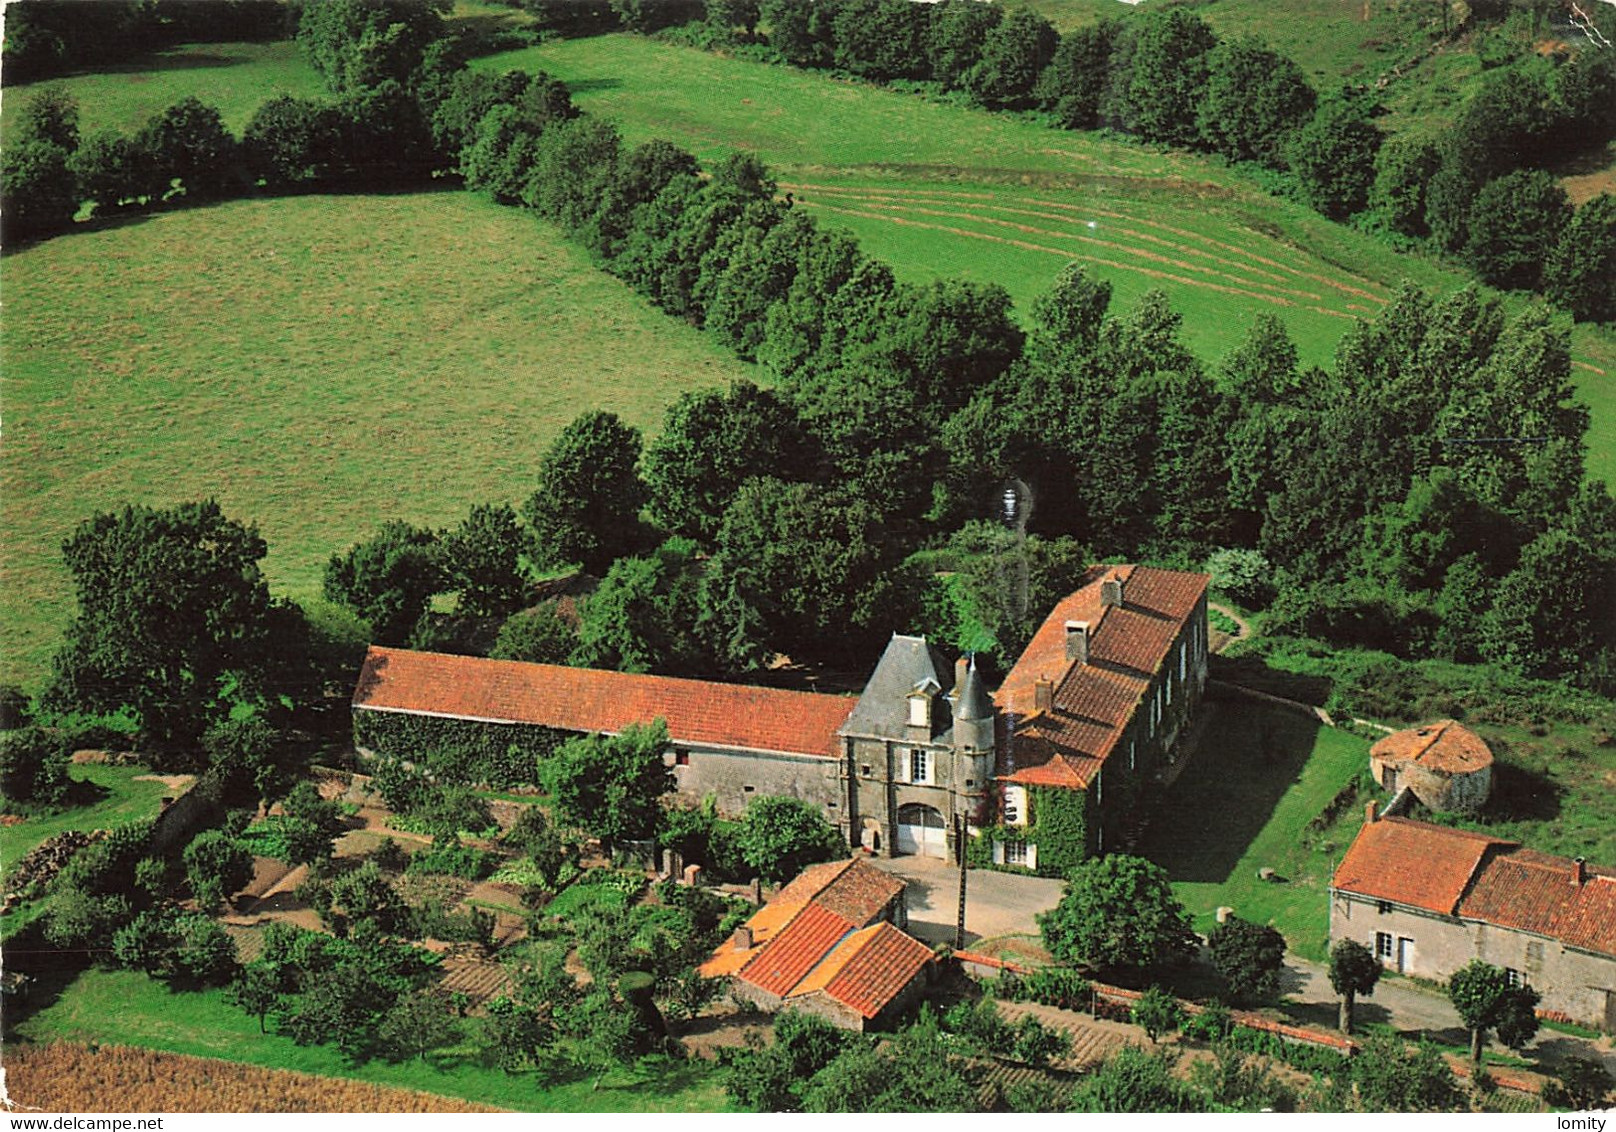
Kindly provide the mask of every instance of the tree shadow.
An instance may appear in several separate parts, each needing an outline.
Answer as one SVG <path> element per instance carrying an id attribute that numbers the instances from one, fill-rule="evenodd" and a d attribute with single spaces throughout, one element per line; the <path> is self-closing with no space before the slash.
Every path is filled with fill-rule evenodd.
<path id="1" fill-rule="evenodd" d="M 1137 852 L 1164 867 L 1175 881 L 1223 884 L 1274 813 L 1280 799 L 1295 782 L 1312 753 L 1321 723 L 1298 712 L 1240 702 L 1224 702 L 1202 708 L 1212 712 L 1184 774 L 1159 798 Z"/>
<path id="2" fill-rule="evenodd" d="M 1209 658 L 1209 674 L 1212 679 L 1321 708 L 1328 701 L 1334 682 L 1327 676 L 1302 674 L 1276 669 L 1258 657 L 1232 657 L 1214 655 Z"/>
<path id="3" fill-rule="evenodd" d="M 575 94 L 593 91 L 619 89 L 622 85 L 622 80 L 615 78 L 597 78 L 568 81 L 567 86 L 570 93 Z"/>
<path id="4" fill-rule="evenodd" d="M 0 1006 L 0 1043 L 19 1040 L 14 1029 L 34 1015 L 54 1004 L 71 984 L 91 965 L 91 953 L 86 949 L 60 949 L 51 947 L 44 938 L 41 926 L 35 923 L 12 938 L 5 946 L 5 964 L 8 972 L 20 976 L 15 983 L 16 991 L 6 993 Z"/>
<path id="5" fill-rule="evenodd" d="M 1558 817 L 1561 811 L 1561 800 L 1565 793 L 1564 787 L 1544 774 L 1512 762 L 1500 760 L 1494 763 L 1492 790 L 1479 816 L 1485 821 L 1505 822 L 1522 821 L 1547 821 Z"/>
<path id="6" fill-rule="evenodd" d="M 69 808 L 85 807 L 99 803 L 111 796 L 111 790 L 91 780 L 85 779 L 73 779 L 66 793 L 65 805 Z"/>
<path id="7" fill-rule="evenodd" d="M 71 72 L 75 75 L 88 74 L 139 74 L 144 72 L 218 68 L 236 66 L 248 61 L 244 55 L 213 52 L 171 49 L 146 54 L 121 63 L 94 66 Z"/>

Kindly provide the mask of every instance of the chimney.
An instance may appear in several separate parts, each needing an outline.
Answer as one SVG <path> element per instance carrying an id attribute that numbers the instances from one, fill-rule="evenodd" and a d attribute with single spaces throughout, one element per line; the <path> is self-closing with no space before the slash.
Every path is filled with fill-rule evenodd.
<path id="1" fill-rule="evenodd" d="M 736 929 L 732 937 L 732 941 L 735 950 L 743 951 L 748 950 L 753 946 L 753 930 L 750 926 L 742 925 Z"/>
<path id="2" fill-rule="evenodd" d="M 1372 824 L 1379 820 L 1378 808 L 1378 804 L 1375 800 L 1371 800 L 1366 803 L 1365 812 L 1365 820 L 1366 824 Z"/>
<path id="3" fill-rule="evenodd" d="M 1035 711 L 1046 711 L 1052 707 L 1053 691 L 1053 681 L 1039 679 L 1035 683 Z"/>
<path id="4" fill-rule="evenodd" d="M 1586 882 L 1587 876 L 1585 858 L 1580 856 L 1573 859 L 1572 866 L 1572 881 L 1575 886 L 1580 887 Z"/>
<path id="5" fill-rule="evenodd" d="M 1108 577 L 1101 582 L 1101 607 L 1120 607 L 1123 603 L 1123 583 L 1120 577 Z"/>
<path id="6" fill-rule="evenodd" d="M 1066 639 L 1066 659 L 1080 665 L 1086 664 L 1088 660 L 1089 636 L 1089 624 L 1085 621 L 1067 621 L 1065 625 Z"/>

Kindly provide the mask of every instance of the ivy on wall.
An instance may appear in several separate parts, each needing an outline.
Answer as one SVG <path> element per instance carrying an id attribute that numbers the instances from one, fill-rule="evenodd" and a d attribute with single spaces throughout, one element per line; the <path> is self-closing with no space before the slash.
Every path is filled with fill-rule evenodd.
<path id="1" fill-rule="evenodd" d="M 1023 841 L 1037 846 L 1037 875 L 1061 878 L 1093 854 L 1094 817 L 1090 792 L 1029 786 L 1031 821 L 1026 827 L 997 825 L 979 829 L 979 836 L 971 839 L 967 852 L 970 867 L 1021 873 L 1028 871 L 1019 866 L 994 864 L 992 847 L 999 842 Z"/>
<path id="2" fill-rule="evenodd" d="M 506 789 L 537 782 L 537 761 L 549 755 L 573 733 L 539 726 L 489 723 L 396 713 L 360 710 L 354 713 L 355 745 L 385 757 L 404 760 L 428 771 L 437 781 Z"/>

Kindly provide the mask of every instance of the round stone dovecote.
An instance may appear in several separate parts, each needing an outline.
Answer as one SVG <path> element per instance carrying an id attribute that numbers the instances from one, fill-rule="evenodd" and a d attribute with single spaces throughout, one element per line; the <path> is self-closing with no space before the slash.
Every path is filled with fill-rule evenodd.
<path id="1" fill-rule="evenodd" d="M 1406 786 L 1427 809 L 1436 812 L 1474 813 L 1485 803 L 1491 788 L 1493 756 L 1487 745 L 1478 735 L 1453 720 L 1444 720 L 1394 733 L 1376 743 L 1370 750 L 1371 770 L 1376 781 L 1394 796 Z"/>

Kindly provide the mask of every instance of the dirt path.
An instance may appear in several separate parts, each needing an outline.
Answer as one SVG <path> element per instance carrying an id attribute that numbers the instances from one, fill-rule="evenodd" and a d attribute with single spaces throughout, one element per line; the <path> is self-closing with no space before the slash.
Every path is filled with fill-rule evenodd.
<path id="1" fill-rule="evenodd" d="M 1248 639 L 1254 634 L 1249 620 L 1239 614 L 1229 606 L 1219 603 L 1208 602 L 1208 612 L 1217 612 L 1227 617 L 1237 625 L 1237 633 L 1231 634 L 1212 627 L 1209 637 L 1210 652 L 1219 653 L 1232 641 L 1238 639 Z"/>

